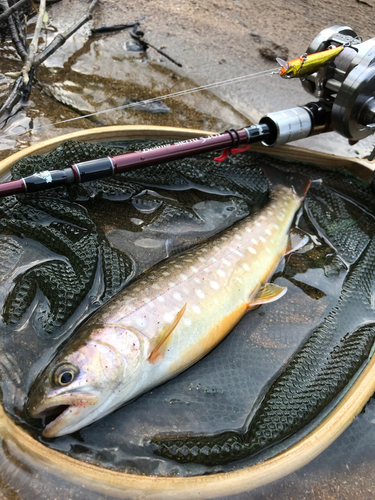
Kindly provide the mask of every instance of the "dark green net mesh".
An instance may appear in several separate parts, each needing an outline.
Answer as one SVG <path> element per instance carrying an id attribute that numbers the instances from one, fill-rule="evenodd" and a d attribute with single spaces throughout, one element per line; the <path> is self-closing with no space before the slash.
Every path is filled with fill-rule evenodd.
<path id="1" fill-rule="evenodd" d="M 56 439 L 53 446 L 78 458 L 106 467 L 143 473 L 192 475 L 244 466 L 262 451 L 270 456 L 285 448 L 288 439 L 305 430 L 343 391 L 368 358 L 374 343 L 375 319 L 372 297 L 375 285 L 374 200 L 365 183 L 344 171 L 324 169 L 313 165 L 289 162 L 256 154 L 240 154 L 220 164 L 213 163 L 213 155 L 203 155 L 116 176 L 108 179 L 36 194 L 13 196 L 0 201 L 0 265 L 2 282 L 6 281 L 13 269 L 20 269 L 3 299 L 4 336 L 11 340 L 4 346 L 17 359 L 16 339 L 23 338 L 22 327 L 35 302 L 42 297 L 35 339 L 28 340 L 33 355 L 29 366 L 43 367 L 36 362 L 41 336 L 46 333 L 43 349 L 52 351 L 60 345 L 54 339 L 87 300 L 93 311 L 124 287 L 138 272 L 134 256 L 111 245 L 107 239 L 108 227 L 124 227 L 134 210 L 141 210 L 144 223 L 159 235 L 188 223 L 194 229 L 204 226 L 204 221 L 194 208 L 199 201 L 220 200 L 235 201 L 242 216 L 262 207 L 268 199 L 267 182 L 259 167 L 269 164 L 283 171 L 304 173 L 314 179 L 299 219 L 299 227 L 312 236 L 314 243 L 309 250 L 291 255 L 274 278 L 284 280 L 295 294 L 298 305 L 283 303 L 273 321 L 288 329 L 285 340 L 275 334 L 275 350 L 262 348 L 263 336 L 256 342 L 251 335 L 261 329 L 265 307 L 247 318 L 207 357 L 180 376 L 74 436 Z M 124 146 L 91 144 L 67 141 L 49 154 L 23 158 L 13 166 L 11 176 L 15 179 L 46 170 L 63 169 L 76 162 L 143 149 L 144 142 L 132 142 Z M 30 423 L 22 408 L 32 380 L 24 366 L 14 390 L 5 385 L 5 407 L 35 432 L 35 422 Z M 26 242 L 37 242 L 44 258 L 22 270 Z M 298 310 L 299 290 L 308 308 L 323 301 L 322 314 L 309 326 L 305 311 Z M 319 289 L 319 283 L 303 281 L 301 276 L 313 269 L 321 270 L 321 279 L 327 288 Z M 218 230 L 179 241 L 183 249 Z M 288 317 L 297 318 L 296 334 L 289 330 Z M 164 141 L 150 141 L 148 147 L 159 145 Z M 81 312 L 79 318 L 83 320 L 88 313 Z M 133 232 L 142 230 L 134 225 Z"/>

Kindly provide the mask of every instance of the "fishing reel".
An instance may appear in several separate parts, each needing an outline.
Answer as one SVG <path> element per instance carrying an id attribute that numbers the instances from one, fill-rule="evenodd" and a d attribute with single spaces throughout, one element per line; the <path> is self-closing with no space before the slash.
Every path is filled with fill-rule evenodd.
<path id="1" fill-rule="evenodd" d="M 375 38 L 363 42 L 354 30 L 347 26 L 340 26 L 336 25 L 324 30 L 315 38 L 306 51 L 306 55 L 315 54 L 333 47 L 343 46 L 343 49 L 335 59 L 311 74 L 305 75 L 301 80 L 303 86 L 306 91 L 318 98 L 318 102 L 310 103 L 304 106 L 268 114 L 260 120 L 275 131 L 263 144 L 270 146 L 289 142 L 326 131 L 333 130 L 353 142 L 360 140 L 375 132 Z M 375 156 L 375 148 L 368 159 L 372 160 Z"/>

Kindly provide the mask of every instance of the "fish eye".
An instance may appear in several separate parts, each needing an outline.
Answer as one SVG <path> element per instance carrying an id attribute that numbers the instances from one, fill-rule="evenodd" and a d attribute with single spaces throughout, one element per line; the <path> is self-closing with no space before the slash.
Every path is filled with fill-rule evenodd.
<path id="1" fill-rule="evenodd" d="M 65 364 L 58 365 L 55 370 L 53 375 L 53 379 L 54 383 L 58 386 L 66 386 L 70 384 L 75 379 L 79 372 L 78 368 L 74 365 L 69 363 L 63 363 Z"/>

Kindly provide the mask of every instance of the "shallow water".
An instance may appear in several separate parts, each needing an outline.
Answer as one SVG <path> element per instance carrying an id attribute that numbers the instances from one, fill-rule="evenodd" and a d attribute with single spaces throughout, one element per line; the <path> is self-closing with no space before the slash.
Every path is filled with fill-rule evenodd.
<path id="1" fill-rule="evenodd" d="M 146 53 L 129 50 L 125 40 L 131 40 L 130 30 L 91 37 L 90 25 L 86 25 L 38 68 L 37 81 L 33 86 L 30 101 L 16 107 L 6 122 L 0 122 L 0 159 L 5 158 L 14 151 L 61 134 L 97 126 L 126 124 L 172 126 L 220 131 L 232 127 L 238 127 L 249 121 L 241 113 L 209 91 L 195 93 L 145 105 L 129 105 L 136 102 L 196 87 L 196 82 L 165 66 L 163 58 L 156 62 L 150 62 Z M 6 95 L 14 81 L 3 74 L 19 70 L 20 62 L 10 42 L 5 42 L 0 49 L 0 66 L 3 73 L 0 77 L 0 100 Z M 63 15 L 59 18 L 57 27 L 50 23 L 43 37 L 47 43 L 71 24 L 71 17 Z M 76 120 L 81 116 L 114 108 L 126 105 L 127 108 Z M 65 123 L 56 124 L 60 121 L 72 120 Z"/>
<path id="2" fill-rule="evenodd" d="M 216 167 L 205 157 L 169 167 L 159 167 L 151 172 L 131 173 L 111 182 L 86 185 L 71 193 L 77 204 L 71 205 L 63 191 L 57 206 L 48 195 L 5 202 L 2 222 L 4 233 L 1 239 L 3 270 L 2 302 L 7 312 L 2 326 L 3 338 L 2 385 L 4 406 L 9 414 L 36 438 L 47 446 L 81 460 L 114 470 L 146 474 L 189 475 L 240 468 L 273 455 L 294 442 L 295 437 L 255 456 L 226 466 L 209 467 L 195 464 L 182 464 L 154 455 L 147 441 L 157 434 L 168 432 L 212 434 L 223 430 L 243 428 L 271 381 L 315 326 L 319 324 L 338 299 L 348 269 L 335 257 L 337 253 L 348 263 L 357 261 L 375 228 L 373 218 L 361 209 L 358 202 L 371 200 L 358 184 L 337 174 L 272 160 L 280 168 L 304 170 L 317 179 L 323 176 L 323 184 L 314 182 L 304 210 L 298 217 L 298 226 L 310 235 L 310 244 L 287 258 L 276 271 L 276 283 L 289 286 L 285 300 L 263 306 L 247 315 L 224 341 L 208 356 L 181 375 L 101 420 L 72 435 L 50 440 L 41 437 L 41 421 L 29 419 L 25 411 L 25 403 L 34 378 L 42 370 L 62 341 L 71 335 L 79 323 L 125 283 L 134 274 L 233 223 L 266 202 L 265 181 L 254 167 L 268 160 L 256 155 L 242 155 Z M 48 288 L 36 288 L 32 296 L 22 295 L 23 285 L 38 279 L 35 271 L 56 262 L 75 269 L 77 282 L 86 295 L 78 308 L 72 311 L 63 301 L 64 293 Z M 71 249 L 52 242 L 43 234 L 59 234 L 62 242 L 67 235 L 78 249 L 93 239 L 95 247 L 87 253 L 89 284 L 83 287 Z M 116 282 L 106 277 L 106 268 L 96 259 L 95 245 L 117 255 L 134 257 L 134 263 L 120 271 Z M 48 487 L 41 478 L 44 472 L 29 472 L 36 487 L 48 492 L 60 487 L 61 480 L 53 480 Z M 341 247 L 349 230 L 362 231 L 359 245 L 351 247 L 351 253 Z M 22 474 L 13 476 L 15 461 L 10 460 L 11 452 L 7 451 L 8 457 L 3 463 L 4 474 L 11 469 L 11 485 L 23 484 Z M 314 208 L 316 202 L 331 213 L 328 225 Z M 30 236 L 34 229 L 42 238 L 43 244 L 34 241 Z M 341 208 L 338 212 L 331 211 L 332 195 Z M 354 203 L 345 200 L 349 191 L 358 200 Z M 55 304 L 60 304 L 60 317 L 53 314 Z M 333 233 L 336 239 L 334 247 L 327 244 Z M 332 191 L 332 186 L 342 191 L 344 199 Z M 342 221 L 341 230 L 332 232 L 332 227 Z M 23 237 L 17 230 L 17 224 L 22 223 Z"/>

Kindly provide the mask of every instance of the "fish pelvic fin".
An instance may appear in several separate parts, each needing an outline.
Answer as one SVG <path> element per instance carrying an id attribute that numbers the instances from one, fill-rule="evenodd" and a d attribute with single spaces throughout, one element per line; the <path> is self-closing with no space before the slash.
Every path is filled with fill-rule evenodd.
<path id="1" fill-rule="evenodd" d="M 311 239 L 308 234 L 307 234 L 298 228 L 292 228 L 289 233 L 287 245 L 284 255 L 288 255 L 291 253 L 304 248 L 309 249 L 312 247 L 309 244 L 313 245 Z"/>
<path id="2" fill-rule="evenodd" d="M 163 327 L 161 331 L 155 340 L 152 344 L 150 348 L 150 352 L 147 359 L 151 364 L 154 364 L 160 360 L 164 355 L 171 339 L 171 335 L 174 330 L 178 324 L 186 310 L 187 304 L 185 304 L 170 323 Z"/>
<path id="3" fill-rule="evenodd" d="M 305 196 L 309 188 L 311 183 L 311 179 L 303 174 L 287 173 L 281 171 L 274 168 L 270 166 L 262 166 L 262 169 L 268 180 L 270 184 L 274 187 L 278 185 L 288 186 L 292 188 L 294 192 L 299 198 L 303 199 Z"/>
<path id="4" fill-rule="evenodd" d="M 277 300 L 283 296 L 287 291 L 287 287 L 280 286 L 276 284 L 272 283 L 264 283 L 257 292 L 256 296 L 249 301 L 248 306 L 250 308 L 263 304 L 272 302 Z"/>

